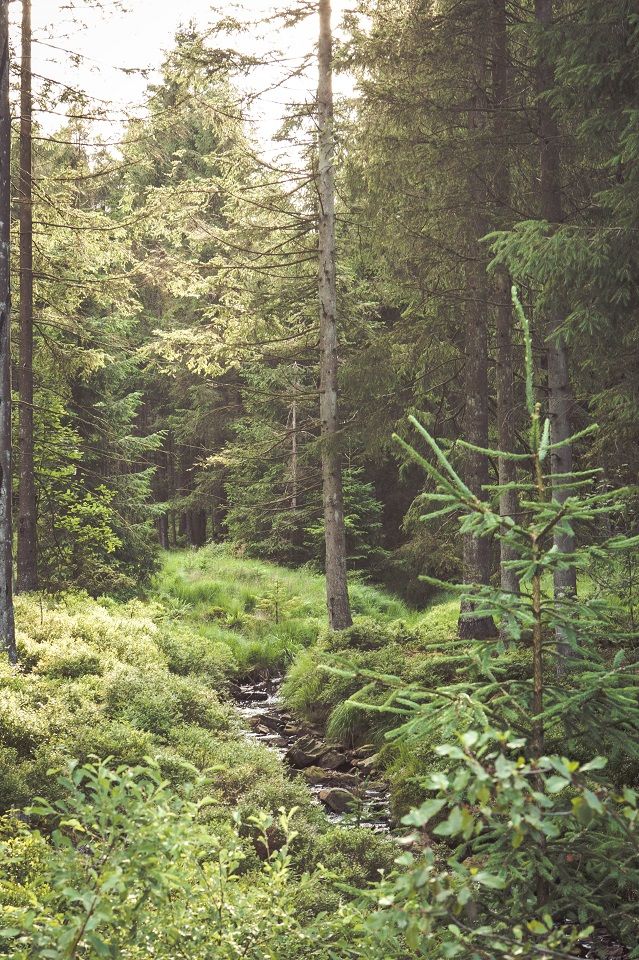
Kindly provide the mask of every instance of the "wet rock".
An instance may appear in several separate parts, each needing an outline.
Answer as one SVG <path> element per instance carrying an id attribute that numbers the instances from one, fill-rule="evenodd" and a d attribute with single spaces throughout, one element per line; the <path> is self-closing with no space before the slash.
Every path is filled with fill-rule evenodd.
<path id="1" fill-rule="evenodd" d="M 359 747 L 352 751 L 351 754 L 354 760 L 361 760 L 365 759 L 369 757 L 376 752 L 374 744 L 367 744 Z"/>
<path id="2" fill-rule="evenodd" d="M 335 771 L 328 771 L 318 766 L 310 766 L 303 770 L 302 775 L 310 785 L 315 786 L 322 785 L 331 786 L 337 786 L 348 789 L 356 789 L 359 785 L 359 779 L 356 775 Z"/>
<path id="3" fill-rule="evenodd" d="M 318 763 L 318 766 L 325 770 L 334 771 L 347 769 L 350 767 L 350 763 L 348 759 L 345 755 L 334 750 L 329 750 L 323 754 Z"/>
<path id="4" fill-rule="evenodd" d="M 270 730 L 275 732 L 279 732 L 282 728 L 282 722 L 280 717 L 267 714 L 263 714 L 261 718 L 261 723 Z"/>
<path id="5" fill-rule="evenodd" d="M 336 787 L 320 791 L 319 798 L 329 809 L 336 813 L 345 813 L 353 810 L 357 808 L 358 804 L 357 798 L 348 790 Z"/>
<path id="6" fill-rule="evenodd" d="M 251 689 L 249 696 L 250 700 L 254 702 L 263 702 L 269 700 L 269 695 L 267 691 L 258 689 Z"/>
<path id="7" fill-rule="evenodd" d="M 325 748 L 313 738 L 308 736 L 305 736 L 298 739 L 290 748 L 286 754 L 286 759 L 294 768 L 301 769 L 314 765 L 318 765 L 319 761 L 325 752 Z"/>
<path id="8" fill-rule="evenodd" d="M 357 760 L 356 763 L 357 768 L 366 774 L 370 773 L 376 766 L 379 760 L 379 754 L 374 754 L 366 758 Z"/>

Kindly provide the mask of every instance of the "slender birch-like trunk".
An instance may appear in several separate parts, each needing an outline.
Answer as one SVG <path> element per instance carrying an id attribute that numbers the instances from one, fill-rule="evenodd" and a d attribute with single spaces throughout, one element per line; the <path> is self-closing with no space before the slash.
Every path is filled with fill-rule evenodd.
<path id="1" fill-rule="evenodd" d="M 13 603 L 12 505 L 11 380 L 10 304 L 10 164 L 11 123 L 9 96 L 9 71 L 8 0 L 0 0 L 0 639 L 7 651 L 11 664 L 17 663 Z"/>
<path id="2" fill-rule="evenodd" d="M 329 624 L 333 630 L 345 629 L 352 624 L 347 582 L 346 550 L 341 459 L 338 443 L 339 424 L 338 405 L 338 359 L 335 224 L 334 140 L 333 119 L 331 1 L 319 0 L 320 31 L 318 53 L 319 80 L 318 85 L 318 189 L 319 210 L 318 247 L 319 258 L 318 281 L 320 313 L 320 408 L 322 469 L 326 556 L 326 587 Z"/>
<path id="3" fill-rule="evenodd" d="M 33 395 L 33 244 L 32 189 L 32 137 L 31 0 L 22 0 L 20 161 L 19 194 L 20 253 L 19 422 L 19 451 L 20 455 L 18 517 L 17 572 L 16 589 L 22 592 L 38 589 L 37 561 L 37 516 L 34 466 Z"/>

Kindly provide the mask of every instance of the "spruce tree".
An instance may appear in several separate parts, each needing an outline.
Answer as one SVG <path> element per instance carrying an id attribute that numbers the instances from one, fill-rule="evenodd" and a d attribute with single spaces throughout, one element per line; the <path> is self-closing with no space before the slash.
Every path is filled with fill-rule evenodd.
<path id="1" fill-rule="evenodd" d="M 12 664 L 17 662 L 13 604 L 12 460 L 11 411 L 11 316 L 10 267 L 11 167 L 10 163 L 11 119 L 9 96 L 9 59 L 8 0 L 0 0 L 0 637 Z"/>

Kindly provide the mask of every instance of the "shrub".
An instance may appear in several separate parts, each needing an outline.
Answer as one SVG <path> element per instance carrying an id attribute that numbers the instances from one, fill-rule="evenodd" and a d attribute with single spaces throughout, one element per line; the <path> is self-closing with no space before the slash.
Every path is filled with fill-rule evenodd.
<path id="1" fill-rule="evenodd" d="M 264 960 L 268 957 L 302 960 L 313 946 L 313 956 L 328 960 L 336 931 L 326 920 L 314 929 L 300 927 L 295 893 L 303 892 L 309 881 L 292 877 L 289 844 L 296 837 L 286 814 L 256 816 L 252 826 L 262 837 L 266 860 L 262 867 L 253 859 L 251 872 L 241 871 L 247 852 L 237 832 L 227 828 L 218 836 L 200 822 L 202 804 L 175 794 L 163 783 L 156 767 L 116 768 L 101 764 L 82 767 L 73 764 L 61 781 L 62 797 L 54 803 L 37 802 L 32 811 L 47 824 L 51 845 L 25 827 L 18 840 L 0 843 L 0 860 L 11 872 L 12 886 L 5 900 L 3 938 L 15 960 L 38 956 L 69 957 L 94 956 L 136 958 L 148 954 L 149 943 L 157 960 L 168 960 L 187 947 L 189 960 L 205 960 L 213 955 L 220 960 Z M 275 850 L 269 840 L 274 830 L 284 838 Z"/>
<path id="2" fill-rule="evenodd" d="M 169 670 L 174 673 L 185 676 L 196 675 L 216 689 L 222 688 L 230 676 L 237 672 L 237 663 L 228 643 L 221 639 L 211 639 L 207 636 L 202 636 L 184 628 L 173 622 L 158 633 L 157 645 L 167 658 Z"/>
<path id="3" fill-rule="evenodd" d="M 418 954 L 452 957 L 475 956 L 483 958 L 548 955 L 572 956 L 577 942 L 593 931 L 589 924 L 602 923 L 622 942 L 634 948 L 639 932 L 635 893 L 639 877 L 638 835 L 639 813 L 637 793 L 627 788 L 620 792 L 601 774 L 607 763 L 600 757 L 582 765 L 558 756 L 543 756 L 529 762 L 521 755 L 525 742 L 501 731 L 487 730 L 483 732 L 469 731 L 437 749 L 446 769 L 431 776 L 424 784 L 432 795 L 403 819 L 417 852 L 404 853 L 397 861 L 407 872 L 384 883 L 377 893 L 382 910 L 379 918 L 388 928 L 398 924 Z M 430 838 L 442 839 L 449 847 L 446 856 L 438 856 Z"/>

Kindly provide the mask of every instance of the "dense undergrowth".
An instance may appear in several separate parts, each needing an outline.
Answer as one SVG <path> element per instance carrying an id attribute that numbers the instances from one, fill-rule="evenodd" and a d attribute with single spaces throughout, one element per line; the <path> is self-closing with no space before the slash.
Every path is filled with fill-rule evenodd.
<path id="1" fill-rule="evenodd" d="M 317 868 L 329 856 L 344 882 L 358 887 L 376 878 L 380 868 L 389 868 L 395 853 L 389 841 L 360 829 L 344 831 L 328 822 L 302 782 L 288 778 L 278 757 L 262 745 L 247 741 L 227 696 L 229 682 L 248 666 L 261 666 L 264 660 L 251 660 L 251 638 L 242 642 L 230 619 L 224 627 L 209 621 L 199 633 L 189 627 L 189 618 L 165 601 L 120 603 L 68 594 L 55 598 L 19 597 L 16 606 L 20 660 L 19 670 L 0 665 L 0 825 L 4 861 L 9 865 L 0 884 L 0 902 L 8 915 L 3 926 L 12 929 L 11 910 L 41 909 L 47 914 L 73 914 L 73 898 L 53 897 L 51 888 L 60 858 L 60 834 L 50 835 L 43 812 L 23 814 L 38 796 L 51 805 L 68 803 L 69 783 L 62 775 L 70 762 L 81 765 L 109 758 L 99 777 L 113 777 L 128 790 L 148 790 L 148 760 L 155 764 L 155 788 L 181 805 L 178 818 L 188 838 L 194 830 L 202 844 L 233 852 L 233 889 L 247 882 L 241 897 L 265 900 L 270 879 L 261 864 L 266 855 L 261 833 L 275 852 L 284 844 L 286 831 L 279 821 L 278 811 L 296 809 L 291 828 L 296 834 L 287 859 L 286 899 L 295 915 L 313 915 L 327 907 L 337 907 L 344 897 Z M 174 576 L 178 561 L 171 557 L 165 577 Z M 76 830 L 92 832 L 97 827 L 88 823 Z M 240 616 L 240 599 L 234 593 L 235 613 Z M 219 590 L 213 600 L 228 602 Z M 199 589 L 203 604 L 207 589 Z M 78 821 L 77 808 L 69 818 Z"/>
<path id="2" fill-rule="evenodd" d="M 588 764 L 551 756 L 529 764 L 521 754 L 524 741 L 495 730 L 451 732 L 445 748 L 427 736 L 399 739 L 387 735 L 403 718 L 377 709 L 391 686 L 427 690 L 446 684 L 468 659 L 469 648 L 454 641 L 458 603 L 441 600 L 420 614 L 368 585 L 353 584 L 355 625 L 336 635 L 323 627 L 323 583 L 317 575 L 235 557 L 227 549 L 211 548 L 167 555 L 151 601 L 122 603 L 69 594 L 54 598 L 18 598 L 20 668 L 0 667 L 0 857 L 2 861 L 0 955 L 15 958 L 158 958 L 282 960 L 405 960 L 412 956 L 480 958 L 572 956 L 590 921 L 607 920 L 628 945 L 637 933 L 636 910 L 638 799 L 633 787 L 615 787 L 599 758 Z M 302 781 L 289 778 L 275 753 L 245 737 L 229 696 L 235 681 L 289 671 L 283 692 L 290 708 L 342 745 L 375 742 L 398 814 L 415 805 L 402 822 L 411 831 L 404 854 L 395 842 L 364 829 L 331 826 Z M 557 918 L 533 894 L 539 875 L 561 909 Z M 506 651 L 507 670 L 527 677 L 530 664 Z M 477 925 L 473 919 L 479 910 L 493 921 Z"/>

